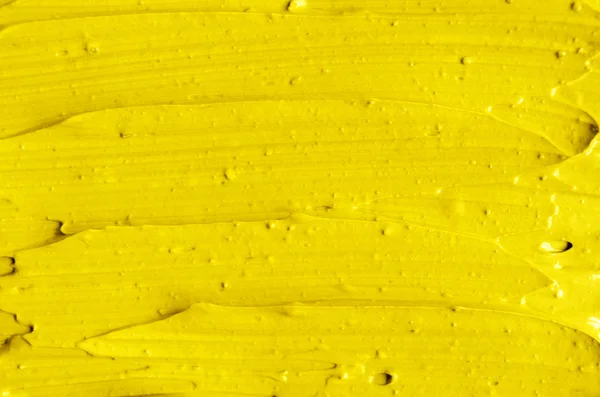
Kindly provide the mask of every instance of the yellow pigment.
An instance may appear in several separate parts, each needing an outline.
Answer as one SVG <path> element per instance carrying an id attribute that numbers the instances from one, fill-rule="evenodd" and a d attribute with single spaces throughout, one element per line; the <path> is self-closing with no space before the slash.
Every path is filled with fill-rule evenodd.
<path id="1" fill-rule="evenodd" d="M 161 396 L 185 397 L 570 396 L 600 396 L 600 138 L 596 138 L 600 108 L 600 0 L 206 0 L 0 0 L 0 340 L 0 397 Z"/>

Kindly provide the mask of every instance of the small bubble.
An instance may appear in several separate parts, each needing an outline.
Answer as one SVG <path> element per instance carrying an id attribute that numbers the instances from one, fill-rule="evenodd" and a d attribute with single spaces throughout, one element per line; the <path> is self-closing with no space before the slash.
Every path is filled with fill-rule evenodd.
<path id="1" fill-rule="evenodd" d="M 573 245 L 571 242 L 563 240 L 557 240 L 553 241 L 546 241 L 541 244 L 539 248 L 544 252 L 551 254 L 556 254 L 563 253 L 571 249 Z"/>
<path id="2" fill-rule="evenodd" d="M 388 385 L 392 383 L 394 379 L 393 375 L 386 372 L 385 372 L 374 375 L 371 380 L 371 382 L 376 385 L 383 386 L 384 386 Z"/>
<path id="3" fill-rule="evenodd" d="M 290 0 L 287 6 L 287 10 L 291 12 L 296 11 L 299 9 L 306 7 L 307 3 L 306 0 Z"/>
<path id="4" fill-rule="evenodd" d="M 295 85 L 299 85 L 302 81 L 302 77 L 300 76 L 296 76 L 292 78 L 291 78 L 289 82 L 289 84 L 295 86 Z"/>
<path id="5" fill-rule="evenodd" d="M 85 43 L 84 50 L 89 54 L 94 55 L 98 53 L 99 51 L 98 45 L 94 43 L 88 43 Z"/>
<path id="6" fill-rule="evenodd" d="M 581 11 L 582 7 L 579 3 L 574 1 L 574 2 L 571 3 L 571 10 L 577 12 Z"/>
<path id="7" fill-rule="evenodd" d="M 231 169 L 231 168 L 224 171 L 224 175 L 227 180 L 233 180 L 237 178 L 237 174 L 234 169 Z"/>
<path id="8" fill-rule="evenodd" d="M 466 65 L 468 65 L 472 63 L 472 58 L 468 57 L 467 58 L 466 56 L 461 58 L 461 64 Z"/>

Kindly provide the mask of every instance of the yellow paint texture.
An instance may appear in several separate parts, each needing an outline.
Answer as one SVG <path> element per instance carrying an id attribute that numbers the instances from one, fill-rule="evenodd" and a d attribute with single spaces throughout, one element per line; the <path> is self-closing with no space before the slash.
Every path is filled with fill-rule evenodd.
<path id="1" fill-rule="evenodd" d="M 205 0 L 0 0 L 0 344 L 0 397 L 114 397 L 137 396 L 207 397 L 600 396 L 600 102 L 600 2 L 596 0 Z"/>

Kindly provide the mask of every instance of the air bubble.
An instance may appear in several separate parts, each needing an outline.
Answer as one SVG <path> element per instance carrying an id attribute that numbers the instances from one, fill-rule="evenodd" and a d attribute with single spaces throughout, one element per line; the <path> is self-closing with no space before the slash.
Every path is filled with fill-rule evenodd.
<path id="1" fill-rule="evenodd" d="M 382 373 L 380 373 L 373 376 L 371 380 L 373 384 L 381 386 L 385 386 L 390 384 L 392 383 L 394 379 L 393 375 L 390 374 L 386 372 Z"/>
<path id="2" fill-rule="evenodd" d="M 574 245 L 570 242 L 565 240 L 556 240 L 554 241 L 547 241 L 543 242 L 540 246 L 540 250 L 547 253 L 552 254 L 556 254 L 563 253 L 571 249 Z"/>

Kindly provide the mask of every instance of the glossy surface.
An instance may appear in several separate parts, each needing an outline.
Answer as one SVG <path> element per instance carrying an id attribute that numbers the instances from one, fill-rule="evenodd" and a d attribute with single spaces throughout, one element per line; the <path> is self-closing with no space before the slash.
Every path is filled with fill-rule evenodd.
<path id="1" fill-rule="evenodd" d="M 600 2 L 590 1 L 485 0 L 451 1 L 197 1 L 181 0 L 112 1 L 20 0 L 0 2 L 0 242 L 0 395 L 5 396 L 307 396 L 595 396 L 600 394 L 600 142 L 596 137 L 600 112 L 600 73 L 596 54 L 600 44 Z"/>

